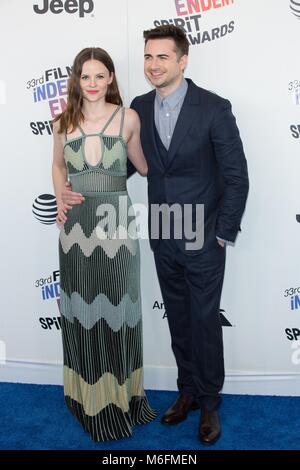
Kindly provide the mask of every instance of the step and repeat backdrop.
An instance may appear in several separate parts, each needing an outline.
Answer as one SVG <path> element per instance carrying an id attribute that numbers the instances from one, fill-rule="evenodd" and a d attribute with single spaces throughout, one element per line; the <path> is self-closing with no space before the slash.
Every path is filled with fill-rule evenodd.
<path id="1" fill-rule="evenodd" d="M 227 377 L 224 390 L 230 392 L 296 394 L 300 375 L 300 122 L 300 78 L 299 55 L 300 29 L 300 0 L 111 0 L 0 0 L 0 53 L 1 213 L 0 380 L 62 383 L 62 357 L 60 311 L 60 279 L 58 259 L 58 229 L 55 223 L 56 203 L 51 180 L 52 146 L 51 120 L 65 108 L 67 84 L 74 56 L 84 47 L 98 46 L 107 50 L 114 60 L 121 93 L 127 106 L 135 96 L 151 90 L 143 74 L 143 30 L 163 24 L 174 24 L 185 28 L 191 46 L 187 75 L 199 85 L 231 100 L 242 138 L 249 166 L 250 192 L 240 234 L 234 247 L 228 247 L 226 273 L 220 312 L 223 328 Z M 144 327 L 144 356 L 146 388 L 176 389 L 176 368 L 171 349 L 166 314 L 156 276 L 152 253 L 147 240 L 141 240 L 142 263 L 141 272 Z M 134 176 L 127 184 L 134 204 L 147 204 L 147 182 L 142 177 Z"/>

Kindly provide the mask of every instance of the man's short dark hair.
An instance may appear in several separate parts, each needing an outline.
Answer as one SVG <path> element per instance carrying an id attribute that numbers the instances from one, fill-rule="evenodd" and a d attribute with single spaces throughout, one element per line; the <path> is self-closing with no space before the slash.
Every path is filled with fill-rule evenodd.
<path id="1" fill-rule="evenodd" d="M 189 43 L 185 32 L 182 28 L 172 25 L 162 25 L 155 28 L 148 30 L 144 31 L 143 34 L 145 40 L 145 44 L 147 44 L 148 40 L 153 39 L 164 39 L 166 38 L 174 40 L 176 47 L 176 52 L 180 58 L 184 55 L 188 55 L 189 49 Z"/>

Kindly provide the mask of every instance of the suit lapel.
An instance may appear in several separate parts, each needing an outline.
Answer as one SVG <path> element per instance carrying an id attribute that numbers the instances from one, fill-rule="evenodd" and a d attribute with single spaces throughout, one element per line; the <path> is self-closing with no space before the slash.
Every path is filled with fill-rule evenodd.
<path id="1" fill-rule="evenodd" d="M 169 149 L 168 160 L 167 166 L 171 166 L 170 165 L 176 154 L 177 150 L 185 137 L 198 113 L 199 113 L 199 102 L 200 104 L 198 89 L 189 79 L 189 87 L 182 106 L 181 110 L 179 114 L 173 134 Z"/>
<path id="2" fill-rule="evenodd" d="M 152 151 L 151 154 L 151 158 L 156 158 L 156 155 L 159 162 L 164 168 L 165 164 L 165 163 L 162 159 L 157 143 L 155 132 L 154 109 L 155 91 L 153 91 L 153 94 L 149 96 L 146 102 L 145 103 L 144 118 L 146 133 L 149 132 L 149 138 L 150 144 L 152 144 L 155 150 L 155 155 L 152 155 Z"/>

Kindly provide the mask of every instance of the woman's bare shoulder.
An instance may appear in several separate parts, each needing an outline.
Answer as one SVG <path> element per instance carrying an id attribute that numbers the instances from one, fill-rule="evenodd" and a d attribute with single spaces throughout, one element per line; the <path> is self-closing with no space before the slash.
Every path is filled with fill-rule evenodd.
<path id="1" fill-rule="evenodd" d="M 125 108 L 125 121 L 128 126 L 131 127 L 138 125 L 139 125 L 140 121 L 139 117 L 136 111 L 130 108 Z"/>

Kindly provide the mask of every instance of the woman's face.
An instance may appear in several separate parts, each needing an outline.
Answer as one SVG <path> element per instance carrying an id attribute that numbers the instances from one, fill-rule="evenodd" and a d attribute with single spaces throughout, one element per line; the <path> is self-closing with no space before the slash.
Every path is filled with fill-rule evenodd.
<path id="1" fill-rule="evenodd" d="M 112 83 L 113 77 L 113 72 L 111 75 L 109 71 L 103 63 L 97 60 L 92 59 L 87 61 L 83 63 L 82 72 L 80 78 L 80 87 L 82 91 L 83 98 L 89 102 L 96 102 L 100 100 L 105 100 L 106 92 L 107 94 L 108 85 Z"/>

